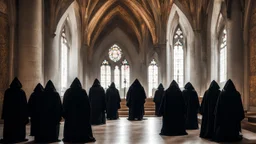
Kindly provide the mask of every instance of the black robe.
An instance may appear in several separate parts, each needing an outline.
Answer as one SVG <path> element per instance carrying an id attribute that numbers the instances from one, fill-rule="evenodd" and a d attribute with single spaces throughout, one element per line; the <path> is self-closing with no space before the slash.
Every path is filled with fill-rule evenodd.
<path id="1" fill-rule="evenodd" d="M 39 126 L 40 112 L 40 107 L 38 106 L 42 105 L 39 103 L 41 103 L 40 99 L 42 98 L 44 91 L 44 90 L 43 86 L 40 83 L 35 87 L 34 91 L 31 95 L 28 102 L 29 113 L 31 126 L 30 129 L 31 129 L 30 134 L 31 136 L 35 136 L 37 132 L 35 131 L 37 131 Z"/>
<path id="2" fill-rule="evenodd" d="M 142 120 L 144 115 L 144 105 L 146 97 L 145 91 L 144 89 L 138 80 L 137 78 L 130 87 L 127 93 L 127 99 L 126 97 L 127 104 L 126 104 L 129 109 L 129 115 L 128 120 L 133 120 L 137 119 L 138 120 Z"/>
<path id="3" fill-rule="evenodd" d="M 155 105 L 155 115 L 157 116 L 161 116 L 161 114 L 159 112 L 160 105 L 164 94 L 164 88 L 162 84 L 161 83 L 158 87 L 158 88 L 155 93 L 153 101 L 154 101 Z"/>
<path id="4" fill-rule="evenodd" d="M 185 101 L 186 109 L 186 129 L 198 129 L 198 118 L 197 116 L 199 109 L 200 106 L 199 103 L 198 95 L 194 88 L 190 82 L 189 82 L 184 86 L 185 90 L 183 90 L 182 94 Z"/>
<path id="5" fill-rule="evenodd" d="M 214 140 L 218 142 L 228 142 L 239 141 L 242 139 L 242 135 L 240 135 L 241 129 L 241 121 L 245 118 L 243 106 L 240 93 L 237 91 L 232 81 L 228 80 L 219 96 L 216 106 L 215 111 L 215 129 Z"/>
<path id="6" fill-rule="evenodd" d="M 202 116 L 202 120 L 200 133 L 200 137 L 205 138 L 209 138 L 210 140 L 213 136 L 214 132 L 214 121 L 215 117 L 214 112 L 215 108 L 220 92 L 219 88 L 220 88 L 216 81 L 213 80 L 211 83 L 209 88 L 204 94 L 200 109 L 200 112 Z"/>
<path id="7" fill-rule="evenodd" d="M 183 135 L 187 135 L 185 128 L 185 117 L 186 111 L 184 99 L 183 99 L 181 90 L 179 88 L 178 84 L 174 81 L 173 80 L 171 84 L 169 87 L 165 92 L 160 108 L 160 112 L 163 116 L 162 123 L 162 127 L 160 135 L 173 136 Z"/>
<path id="8" fill-rule="evenodd" d="M 77 143 L 81 143 L 94 142 L 95 138 L 93 137 L 92 130 L 90 122 L 91 110 L 90 106 L 89 99 L 86 92 L 82 87 L 80 81 L 76 78 L 71 85 L 69 89 L 65 92 L 63 102 L 63 116 L 65 120 L 64 129 L 64 136 L 63 140 L 64 142 Z"/>
<path id="9" fill-rule="evenodd" d="M 4 97 L 2 113 L 2 118 L 4 121 L 3 136 L 3 140 L 2 138 L 1 143 L 16 143 L 24 141 L 26 141 L 26 125 L 29 121 L 28 116 L 28 108 L 26 96 L 25 92 L 21 89 L 22 85 L 19 80 L 15 77 L 10 86 L 5 92 Z"/>
<path id="10" fill-rule="evenodd" d="M 106 103 L 105 92 L 103 88 L 98 80 L 99 79 L 95 79 L 94 83 L 90 89 L 89 92 L 89 97 L 91 108 L 91 123 L 92 125 L 96 125 L 105 124 L 106 122 L 105 112 L 106 110 Z"/>
<path id="11" fill-rule="evenodd" d="M 119 92 L 116 88 L 114 83 L 113 82 L 107 90 L 106 93 L 107 112 L 107 118 L 111 120 L 117 119 L 119 118 L 118 113 L 118 109 L 120 109 L 120 104 L 121 100 L 120 97 Z"/>
<path id="12" fill-rule="evenodd" d="M 58 92 L 56 92 L 56 90 L 51 80 L 49 80 L 46 85 L 45 90 L 43 95 L 40 99 L 40 116 L 38 132 L 35 136 L 35 141 L 41 143 L 48 143 L 60 141 L 58 140 L 59 134 L 59 127 L 61 119 L 62 110 L 62 106 L 60 97 Z"/>

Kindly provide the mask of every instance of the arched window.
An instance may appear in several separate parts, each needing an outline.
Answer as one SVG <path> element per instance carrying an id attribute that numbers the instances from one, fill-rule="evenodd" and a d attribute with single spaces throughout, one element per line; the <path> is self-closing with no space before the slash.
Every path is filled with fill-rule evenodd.
<path id="1" fill-rule="evenodd" d="M 153 93 L 152 92 L 153 88 L 157 88 L 158 82 L 158 67 L 154 59 L 153 59 L 150 64 L 148 68 L 148 95 L 149 97 L 153 97 Z"/>
<path id="2" fill-rule="evenodd" d="M 176 80 L 179 85 L 179 86 L 183 86 L 184 82 L 184 48 L 184 38 L 183 33 L 180 27 L 181 26 L 178 26 L 175 32 L 173 40 L 174 44 L 174 52 L 173 56 L 174 60 L 174 80 Z"/>
<path id="3" fill-rule="evenodd" d="M 120 70 L 118 66 L 115 66 L 114 73 L 114 82 L 117 89 L 120 90 Z"/>
<path id="4" fill-rule="evenodd" d="M 227 32 L 225 28 L 224 28 L 221 34 L 220 41 L 221 42 L 220 45 L 220 57 L 219 72 L 219 76 L 220 82 L 222 82 L 226 81 L 227 77 Z"/>
<path id="5" fill-rule="evenodd" d="M 107 60 L 104 60 L 101 66 L 101 86 L 105 89 L 109 88 L 108 87 L 111 83 L 111 68 Z"/>
<path id="6" fill-rule="evenodd" d="M 130 67 L 126 59 L 122 62 L 121 71 L 121 88 L 128 88 L 129 87 L 130 79 Z"/>
<path id="7" fill-rule="evenodd" d="M 66 28 L 64 27 L 61 34 L 61 51 L 60 49 L 61 53 L 61 95 L 63 96 L 68 86 L 67 87 L 68 73 L 68 52 L 69 54 L 68 42 L 66 36 Z"/>

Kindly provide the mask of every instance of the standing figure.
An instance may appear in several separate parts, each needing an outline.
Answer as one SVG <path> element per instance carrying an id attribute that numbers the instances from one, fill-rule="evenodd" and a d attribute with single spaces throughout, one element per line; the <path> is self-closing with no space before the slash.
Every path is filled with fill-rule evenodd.
<path id="1" fill-rule="evenodd" d="M 85 90 L 83 89 L 81 84 L 78 78 L 75 78 L 75 79 L 72 83 L 69 89 L 65 92 L 63 102 L 63 116 L 65 120 L 64 129 L 64 136 L 63 140 L 64 142 L 75 143 L 83 143 L 94 142 L 95 138 L 93 137 L 92 130 L 90 122 L 91 110 L 90 106 L 89 99 Z"/>
<path id="2" fill-rule="evenodd" d="M 210 85 L 209 88 L 204 94 L 202 102 L 200 109 L 200 112 L 202 116 L 202 121 L 200 133 L 200 137 L 202 138 L 206 138 L 210 139 L 213 137 L 214 131 L 214 123 L 215 117 L 214 112 L 215 108 L 219 95 L 221 91 L 219 90 L 220 88 L 216 81 L 213 80 Z"/>
<path id="3" fill-rule="evenodd" d="M 189 81 L 185 86 L 185 90 L 183 90 L 182 94 L 185 101 L 186 109 L 186 129 L 198 129 L 198 119 L 197 115 L 199 111 L 200 104 L 199 103 L 198 95 L 193 86 Z"/>
<path id="4" fill-rule="evenodd" d="M 127 93 L 127 99 L 126 97 L 127 104 L 126 104 L 129 109 L 129 115 L 128 120 L 133 120 L 137 119 L 138 120 L 142 120 L 144 115 L 144 105 L 146 97 L 145 91 L 143 87 L 140 83 L 138 79 L 136 79 L 130 87 Z"/>
<path id="5" fill-rule="evenodd" d="M 186 111 L 185 104 L 184 100 L 182 96 L 182 93 L 177 83 L 173 80 L 169 87 L 165 92 L 160 108 L 160 112 L 163 116 L 162 123 L 162 127 L 160 135 L 173 136 L 183 135 L 187 135 L 185 128 L 185 119 Z"/>
<path id="6" fill-rule="evenodd" d="M 229 79 L 226 83 L 218 99 L 215 110 L 215 132 L 213 140 L 217 141 L 218 142 L 229 142 L 238 141 L 242 140 L 242 135 L 240 135 L 241 131 L 241 122 L 245 117 L 240 93 L 237 91 L 232 81 Z"/>
<path id="7" fill-rule="evenodd" d="M 96 125 L 105 124 L 106 122 L 105 112 L 106 110 L 106 105 L 105 92 L 98 79 L 95 79 L 95 80 L 92 86 L 89 91 L 89 98 L 91 106 L 91 123 L 92 125 Z"/>
<path id="8" fill-rule="evenodd" d="M 59 127 L 61 119 L 62 111 L 62 107 L 61 100 L 59 94 L 56 90 L 51 80 L 49 80 L 46 85 L 44 93 L 40 100 L 40 102 L 41 102 L 39 106 L 41 109 L 40 108 L 39 128 L 36 135 L 35 136 L 35 141 L 39 143 L 50 143 L 60 141 L 58 140 L 59 134 Z"/>
<path id="9" fill-rule="evenodd" d="M 31 136 L 35 136 L 37 132 L 39 126 L 40 116 L 40 106 L 39 108 L 41 101 L 39 100 L 43 97 L 44 91 L 44 90 L 43 86 L 39 83 L 38 83 L 34 90 L 34 91 L 31 95 L 28 102 L 28 106 L 30 119 L 31 127 L 30 127 L 31 129 L 30 134 Z"/>
<path id="10" fill-rule="evenodd" d="M 107 111 L 107 119 L 114 120 L 119 118 L 118 113 L 118 109 L 122 108 L 121 107 L 120 104 L 121 100 L 120 97 L 119 92 L 116 88 L 114 83 L 112 82 L 110 86 L 107 90 L 106 95 Z"/>
<path id="11" fill-rule="evenodd" d="M 160 105 L 164 94 L 164 88 L 161 82 L 157 89 L 155 93 L 153 101 L 154 101 L 155 105 L 155 115 L 157 116 L 161 116 L 159 112 Z"/>
<path id="12" fill-rule="evenodd" d="M 21 89 L 22 85 L 16 76 L 10 85 L 10 87 L 5 92 L 4 97 L 2 114 L 2 118 L 4 121 L 3 136 L 3 140 L 2 138 L 1 143 L 18 143 L 23 141 L 27 141 L 26 136 L 26 124 L 29 122 L 28 115 L 27 101 L 25 92 Z"/>

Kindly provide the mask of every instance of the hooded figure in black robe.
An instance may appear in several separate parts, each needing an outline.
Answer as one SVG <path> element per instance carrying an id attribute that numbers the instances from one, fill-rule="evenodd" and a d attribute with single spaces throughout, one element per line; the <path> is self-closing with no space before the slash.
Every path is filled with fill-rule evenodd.
<path id="1" fill-rule="evenodd" d="M 22 85 L 19 80 L 15 77 L 10 86 L 5 92 L 4 97 L 2 114 L 2 118 L 4 121 L 3 136 L 3 140 L 2 138 L 1 143 L 16 143 L 24 141 L 26 141 L 26 125 L 29 121 L 28 116 L 28 108 L 26 96 L 25 92 L 21 89 Z"/>
<path id="2" fill-rule="evenodd" d="M 142 120 L 144 115 L 144 105 L 146 97 L 145 91 L 143 87 L 138 80 L 137 78 L 130 87 L 127 93 L 127 99 L 126 97 L 127 104 L 126 104 L 129 109 L 129 115 L 128 120 L 133 120 L 137 119 L 138 120 Z"/>
<path id="3" fill-rule="evenodd" d="M 160 84 L 157 89 L 155 93 L 153 101 L 154 101 L 155 105 L 155 115 L 157 116 L 161 116 L 159 112 L 160 105 L 162 100 L 162 98 L 164 94 L 164 88 L 162 84 L 160 82 Z"/>
<path id="4" fill-rule="evenodd" d="M 41 102 L 40 100 L 43 96 L 44 90 L 43 86 L 39 83 L 38 83 L 34 90 L 34 91 L 31 95 L 28 102 L 29 113 L 31 126 L 30 129 L 31 127 L 30 135 L 32 136 L 36 136 L 34 135 L 38 132 L 35 131 L 37 131 L 39 126 L 40 112 L 40 106 L 39 108 Z"/>
<path id="5" fill-rule="evenodd" d="M 107 119 L 114 120 L 119 118 L 118 113 L 118 109 L 122 108 L 121 107 L 120 104 L 121 100 L 120 97 L 119 92 L 116 88 L 114 83 L 112 82 L 109 88 L 107 89 L 106 94 L 107 111 Z"/>
<path id="6" fill-rule="evenodd" d="M 63 116 L 65 120 L 64 129 L 64 136 L 63 140 L 64 142 L 75 143 L 81 143 L 94 142 L 95 138 L 93 137 L 92 130 L 90 122 L 91 110 L 90 106 L 89 99 L 86 92 L 82 87 L 80 82 L 78 78 L 75 78 L 75 79 L 72 83 L 69 89 L 65 92 L 63 100 Z"/>
<path id="7" fill-rule="evenodd" d="M 202 102 L 200 109 L 200 112 L 202 116 L 202 120 L 200 133 L 200 137 L 205 138 L 209 138 L 210 140 L 213 136 L 214 132 L 214 123 L 215 117 L 214 112 L 215 108 L 219 95 L 221 91 L 219 90 L 220 88 L 216 81 L 213 80 L 211 83 L 209 88 L 204 94 Z"/>
<path id="8" fill-rule="evenodd" d="M 101 85 L 98 79 L 95 79 L 95 80 L 92 86 L 89 91 L 89 98 L 91 106 L 91 123 L 92 125 L 96 125 L 105 124 L 106 122 L 105 112 L 106 110 L 106 104 L 105 91 Z"/>
<path id="9" fill-rule="evenodd" d="M 167 90 L 165 92 L 160 108 L 160 112 L 163 116 L 162 123 L 162 127 L 160 135 L 173 136 L 183 135 L 187 135 L 185 128 L 185 121 L 186 109 L 184 100 L 182 96 L 182 93 L 177 83 L 173 80 L 171 84 Z"/>
<path id="10" fill-rule="evenodd" d="M 50 143 L 60 141 L 58 140 L 59 132 L 59 127 L 61 119 L 62 110 L 62 106 L 61 101 L 59 94 L 56 90 L 51 80 L 49 80 L 46 85 L 44 93 L 40 100 L 41 103 L 40 108 L 40 113 L 39 128 L 37 132 L 38 132 L 35 136 L 35 141 L 41 143 Z"/>
<path id="11" fill-rule="evenodd" d="M 185 86 L 185 90 L 183 90 L 182 94 L 185 101 L 186 109 L 186 129 L 198 129 L 198 119 L 197 115 L 199 111 L 199 106 L 200 108 L 199 102 L 198 95 L 193 86 L 189 81 Z"/>
<path id="12" fill-rule="evenodd" d="M 242 135 L 240 135 L 241 129 L 241 122 L 244 118 L 245 116 L 240 93 L 237 91 L 232 81 L 229 79 L 225 85 L 224 88 L 220 94 L 219 99 L 218 97 L 217 103 L 215 109 L 215 129 L 214 140 L 218 142 L 227 142 L 238 141 L 242 140 Z"/>

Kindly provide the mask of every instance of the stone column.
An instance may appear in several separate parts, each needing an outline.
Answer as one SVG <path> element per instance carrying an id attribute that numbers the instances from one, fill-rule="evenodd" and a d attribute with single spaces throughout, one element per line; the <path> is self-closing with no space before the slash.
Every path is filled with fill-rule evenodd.
<path id="1" fill-rule="evenodd" d="M 231 12 L 231 17 L 227 22 L 227 71 L 227 79 L 231 79 L 234 83 L 237 89 L 241 94 L 243 97 L 243 88 L 244 78 L 243 80 L 244 74 L 244 63 L 243 52 L 244 54 L 243 45 L 243 39 L 241 14 L 242 16 L 240 2 L 238 1 L 232 1 Z"/>
<path id="2" fill-rule="evenodd" d="M 28 96 L 29 96 L 38 82 L 43 83 L 42 54 L 43 53 L 42 48 L 42 0 L 19 0 L 19 18 L 18 23 L 19 21 L 19 28 L 18 26 L 19 31 L 18 46 L 18 75 L 17 75 L 23 85 L 23 88 Z"/>

